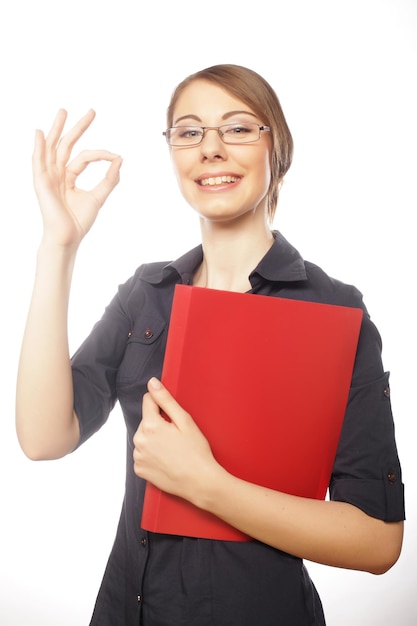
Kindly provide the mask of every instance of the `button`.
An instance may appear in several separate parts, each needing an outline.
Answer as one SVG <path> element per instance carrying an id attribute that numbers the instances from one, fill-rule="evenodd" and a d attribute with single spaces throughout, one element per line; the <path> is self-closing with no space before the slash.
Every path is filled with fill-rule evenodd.
<path id="1" fill-rule="evenodd" d="M 144 536 L 141 540 L 141 545 L 145 547 L 147 546 L 147 538 L 145 537 Z"/>
<path id="2" fill-rule="evenodd" d="M 396 481 L 396 477 L 395 472 L 391 470 L 391 472 L 390 470 L 387 476 L 390 484 L 390 485 L 394 485 L 394 484 Z"/>
<path id="3" fill-rule="evenodd" d="M 383 392 L 385 397 L 389 398 L 390 396 L 390 388 L 388 387 L 386 387 Z"/>
<path id="4" fill-rule="evenodd" d="M 127 337 L 128 336 L 129 339 L 133 334 L 133 330 L 130 330 L 128 333 Z"/>
<path id="5" fill-rule="evenodd" d="M 149 339 L 153 337 L 153 332 L 149 327 L 145 329 L 144 336 L 147 339 Z"/>
<path id="6" fill-rule="evenodd" d="M 137 602 L 140 603 L 142 599 L 140 594 L 139 596 L 138 594 L 137 598 Z"/>

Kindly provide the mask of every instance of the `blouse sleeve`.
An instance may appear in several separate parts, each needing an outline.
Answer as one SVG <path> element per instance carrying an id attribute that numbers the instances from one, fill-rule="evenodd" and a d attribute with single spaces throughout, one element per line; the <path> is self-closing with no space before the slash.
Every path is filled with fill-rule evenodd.
<path id="1" fill-rule="evenodd" d="M 74 409 L 79 420 L 80 428 L 80 446 L 105 423 L 117 399 L 116 390 L 116 377 L 120 362 L 123 358 L 131 324 L 126 305 L 132 288 L 133 277 L 120 287 L 117 294 L 106 308 L 102 317 L 95 325 L 89 335 L 72 357 L 72 369 L 74 393 Z"/>
<path id="2" fill-rule="evenodd" d="M 404 499 L 404 490 L 396 444 L 390 397 L 389 374 L 383 370 L 381 355 L 382 345 L 379 333 L 365 311 L 358 347 L 347 408 L 332 475 L 329 491 L 331 500 L 348 502 L 356 506 L 369 515 L 387 522 L 401 521 L 405 518 Z"/>

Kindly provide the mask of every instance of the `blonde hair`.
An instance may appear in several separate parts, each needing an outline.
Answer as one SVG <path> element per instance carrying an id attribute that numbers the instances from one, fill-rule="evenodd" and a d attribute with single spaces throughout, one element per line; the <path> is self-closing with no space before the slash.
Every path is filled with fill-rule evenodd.
<path id="1" fill-rule="evenodd" d="M 242 66 L 230 64 L 222 64 L 213 66 L 199 71 L 185 78 L 174 90 L 167 112 L 167 127 L 172 126 L 175 106 L 182 93 L 189 84 L 197 80 L 203 80 L 211 82 L 221 87 L 246 104 L 258 115 L 262 122 L 271 128 L 272 145 L 271 162 L 271 180 L 268 192 L 268 212 L 271 223 L 277 207 L 279 190 L 283 179 L 291 164 L 293 152 L 293 140 L 278 98 L 275 92 L 270 85 L 264 78 L 254 71 Z"/>

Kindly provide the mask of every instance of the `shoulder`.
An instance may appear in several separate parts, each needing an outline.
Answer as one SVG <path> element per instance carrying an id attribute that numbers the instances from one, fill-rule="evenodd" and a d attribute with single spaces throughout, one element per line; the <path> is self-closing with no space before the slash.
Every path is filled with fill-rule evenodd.
<path id="1" fill-rule="evenodd" d="M 153 285 L 157 285 L 164 282 L 164 278 L 168 277 L 173 274 L 167 270 L 171 265 L 171 261 L 162 261 L 158 262 L 154 262 L 141 264 L 134 272 L 124 283 L 120 284 L 118 289 L 119 293 L 126 295 L 138 288 L 146 284 Z"/>
<path id="2" fill-rule="evenodd" d="M 356 286 L 342 281 L 331 276 L 318 265 L 309 261 L 304 261 L 306 276 L 306 281 L 300 281 L 298 288 L 306 299 L 322 303 L 361 308 L 365 310 L 362 293 Z"/>
<path id="3" fill-rule="evenodd" d="M 133 275 L 131 276 L 130 281 L 134 283 L 141 281 L 152 283 L 157 283 L 161 281 L 164 276 L 166 268 L 171 266 L 172 261 L 156 261 L 158 262 L 153 262 L 141 264 L 135 271 Z"/>
<path id="4" fill-rule="evenodd" d="M 160 305 L 164 311 L 169 308 L 175 284 L 180 280 L 177 273 L 169 270 L 170 262 L 162 262 L 142 263 L 127 280 L 118 286 L 117 292 L 107 308 L 107 314 L 117 311 L 121 312 L 123 316 L 131 320 L 135 319 L 139 315 L 151 311 L 156 311 Z"/>

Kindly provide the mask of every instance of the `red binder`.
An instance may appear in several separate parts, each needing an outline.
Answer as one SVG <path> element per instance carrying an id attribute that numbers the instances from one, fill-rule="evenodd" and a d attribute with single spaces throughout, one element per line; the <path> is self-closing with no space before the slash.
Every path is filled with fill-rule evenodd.
<path id="1" fill-rule="evenodd" d="M 325 499 L 345 411 L 363 313 L 361 309 L 178 285 L 175 290 L 162 375 L 162 381 L 184 409 L 190 413 L 210 443 L 214 456 L 231 473 L 250 482 L 295 495 L 319 499 Z M 146 487 L 141 528 L 155 532 L 213 539 L 244 541 L 251 539 L 213 515 L 178 497 L 165 493 L 148 483 Z"/>

